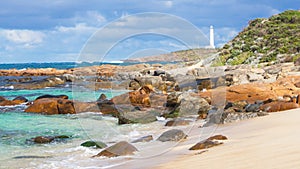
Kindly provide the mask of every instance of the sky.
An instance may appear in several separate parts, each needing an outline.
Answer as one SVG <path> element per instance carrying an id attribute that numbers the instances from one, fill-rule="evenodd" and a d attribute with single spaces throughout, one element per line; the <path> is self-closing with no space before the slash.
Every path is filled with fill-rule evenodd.
<path id="1" fill-rule="evenodd" d="M 230 40 L 246 27 L 249 21 L 256 18 L 266 18 L 289 9 L 300 10 L 300 0 L 278 0 L 274 1 L 266 0 L 157 0 L 142 1 L 138 0 L 33 0 L 29 1 L 19 0 L 2 0 L 0 7 L 0 63 L 50 62 L 75 61 L 107 61 L 120 60 L 145 55 L 151 55 L 205 46 L 208 42 L 210 25 L 214 25 L 215 41 L 215 46 L 220 47 Z"/>

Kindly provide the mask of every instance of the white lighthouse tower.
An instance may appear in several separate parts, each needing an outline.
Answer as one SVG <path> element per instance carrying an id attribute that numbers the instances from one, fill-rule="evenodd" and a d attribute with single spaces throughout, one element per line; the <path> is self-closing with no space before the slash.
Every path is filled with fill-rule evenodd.
<path id="1" fill-rule="evenodd" d="M 214 41 L 214 30 L 213 26 L 210 26 L 210 48 L 214 48 L 213 49 L 215 48 Z"/>

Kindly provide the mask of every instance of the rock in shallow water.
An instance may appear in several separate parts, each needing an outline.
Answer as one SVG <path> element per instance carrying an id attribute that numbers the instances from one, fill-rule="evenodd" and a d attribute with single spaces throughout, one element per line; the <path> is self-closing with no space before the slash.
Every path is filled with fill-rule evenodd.
<path id="1" fill-rule="evenodd" d="M 198 150 L 210 148 L 216 146 L 223 144 L 224 143 L 220 143 L 215 141 L 208 140 L 207 140 L 200 142 L 190 148 L 189 150 Z"/>
<path id="2" fill-rule="evenodd" d="M 115 157 L 120 156 L 133 155 L 134 153 L 134 152 L 138 151 L 137 148 L 125 141 L 121 141 L 107 148 L 96 155 L 92 157 L 98 157 L 102 156 L 109 157 Z"/>
<path id="3" fill-rule="evenodd" d="M 102 149 L 102 148 L 106 148 L 108 146 L 106 144 L 100 141 L 87 141 L 83 143 L 82 142 L 81 146 L 86 147 L 94 147 Z"/>
<path id="4" fill-rule="evenodd" d="M 171 141 L 180 141 L 187 138 L 188 137 L 182 130 L 176 129 L 171 129 L 173 130 L 169 130 L 163 133 L 157 140 L 162 142 Z"/>
<path id="5" fill-rule="evenodd" d="M 133 143 L 144 142 L 148 142 L 153 140 L 153 136 L 151 135 L 147 135 L 149 136 L 145 136 L 131 142 Z"/>
<path id="6" fill-rule="evenodd" d="M 59 135 L 57 136 L 38 136 L 34 138 L 31 139 L 31 141 L 33 141 L 35 143 L 39 144 L 43 144 L 50 143 L 54 141 L 64 141 L 62 140 L 70 138 L 69 136 L 65 135 Z"/>
<path id="7" fill-rule="evenodd" d="M 171 120 L 166 123 L 165 126 L 183 126 L 188 125 L 193 121 L 181 119 L 174 119 L 176 120 Z"/>

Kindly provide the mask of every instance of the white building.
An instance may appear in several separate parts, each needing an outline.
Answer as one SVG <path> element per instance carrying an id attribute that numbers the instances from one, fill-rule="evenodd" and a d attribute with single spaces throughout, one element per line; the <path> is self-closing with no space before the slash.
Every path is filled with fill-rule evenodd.
<path id="1" fill-rule="evenodd" d="M 210 44 L 209 48 L 213 48 L 214 49 L 215 48 L 214 41 L 214 30 L 213 26 L 210 26 Z"/>

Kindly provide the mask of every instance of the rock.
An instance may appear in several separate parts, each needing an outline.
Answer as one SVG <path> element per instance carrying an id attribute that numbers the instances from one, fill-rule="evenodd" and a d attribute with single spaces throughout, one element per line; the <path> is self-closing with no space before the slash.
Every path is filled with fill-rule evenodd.
<path id="1" fill-rule="evenodd" d="M 156 116 L 160 116 L 160 113 L 158 111 L 151 109 L 153 110 L 149 109 L 151 110 L 141 111 L 136 110 L 134 111 L 119 111 L 118 116 L 117 114 L 118 119 L 118 123 L 120 124 L 124 124 L 141 123 L 143 124 L 153 122 L 157 120 L 156 117 Z"/>
<path id="2" fill-rule="evenodd" d="M 180 141 L 187 138 L 188 137 L 182 130 L 176 129 L 172 129 L 170 130 L 169 130 L 163 133 L 157 140 L 162 142 L 173 141 Z"/>
<path id="3" fill-rule="evenodd" d="M 246 105 L 245 110 L 247 112 L 259 112 L 260 110 L 260 106 L 264 103 L 256 103 L 254 104 L 250 104 Z"/>
<path id="4" fill-rule="evenodd" d="M 8 100 L 7 99 L 1 96 L 0 97 L 0 102 L 4 101 Z"/>
<path id="5" fill-rule="evenodd" d="M 165 126 L 183 126 L 188 125 L 193 121 L 181 119 L 174 119 L 176 120 L 171 120 L 166 123 Z"/>
<path id="6" fill-rule="evenodd" d="M 247 75 L 249 82 L 253 82 L 258 81 L 263 79 L 263 76 L 255 73 L 247 73 Z"/>
<path id="7" fill-rule="evenodd" d="M 145 136 L 140 138 L 133 141 L 132 142 L 132 143 L 145 142 L 149 142 L 153 140 L 153 136 L 151 135 L 147 135 L 149 136 Z"/>
<path id="8" fill-rule="evenodd" d="M 36 113 L 42 113 L 48 115 L 59 114 L 58 106 L 57 101 L 57 99 L 53 99 L 43 98 L 44 99 L 39 99 L 34 101 L 29 107 L 25 109 L 25 112 Z"/>
<path id="9" fill-rule="evenodd" d="M 204 128 L 205 127 L 215 124 L 222 124 L 224 120 L 224 116 L 226 116 L 226 112 L 225 114 L 224 111 L 219 109 L 218 110 L 213 112 L 214 113 L 209 113 L 207 119 L 208 119 L 206 123 L 204 124 Z"/>
<path id="10" fill-rule="evenodd" d="M 273 102 L 265 104 L 261 106 L 260 105 L 260 109 L 263 111 L 270 112 L 275 112 L 287 110 L 298 108 L 300 107 L 297 103 L 290 102 L 286 102 L 276 101 L 277 102 Z"/>
<path id="11" fill-rule="evenodd" d="M 69 136 L 64 135 L 61 135 L 57 136 L 38 136 L 34 138 L 32 138 L 32 141 L 35 143 L 40 144 L 44 144 L 49 143 L 55 141 L 59 141 L 70 138 Z"/>
<path id="12" fill-rule="evenodd" d="M 73 101 L 68 100 L 64 99 L 58 99 L 57 102 L 57 106 L 59 114 L 76 114 L 76 111 L 75 110 Z"/>
<path id="13" fill-rule="evenodd" d="M 52 95 L 46 94 L 48 95 L 43 95 L 36 98 L 36 100 L 44 98 L 57 98 L 68 99 L 68 96 L 66 95 Z"/>
<path id="14" fill-rule="evenodd" d="M 76 113 L 89 112 L 100 112 L 100 109 L 98 104 L 99 104 L 101 103 L 93 102 L 82 102 L 74 101 L 74 108 L 76 112 Z M 105 114 L 108 112 L 103 112 L 103 114 Z M 109 111 L 108 115 L 110 113 Z"/>
<path id="15" fill-rule="evenodd" d="M 227 140 L 227 137 L 222 135 L 215 135 L 210 137 L 206 140 Z"/>
<path id="16" fill-rule="evenodd" d="M 107 147 L 108 146 L 104 143 L 100 141 L 87 141 L 83 143 L 82 142 L 81 146 L 86 147 L 94 147 L 102 149 Z"/>
<path id="17" fill-rule="evenodd" d="M 232 102 L 227 102 L 224 108 L 224 110 L 225 110 L 234 106 Z"/>
<path id="18" fill-rule="evenodd" d="M 65 82 L 64 80 L 58 77 L 51 77 L 47 78 L 39 80 L 35 80 L 27 82 L 15 84 L 13 84 L 15 90 L 16 89 L 39 89 L 47 87 L 53 87 L 64 84 Z"/>
<path id="19" fill-rule="evenodd" d="M 153 88 L 160 88 L 161 84 L 163 84 L 162 78 L 159 76 L 145 76 L 143 77 L 138 77 L 134 79 L 137 83 L 138 82 L 140 86 L 144 86 L 149 85 L 153 86 Z"/>
<path id="20" fill-rule="evenodd" d="M 20 103 L 24 103 L 28 102 L 28 99 L 22 96 L 19 96 L 15 98 L 14 97 L 13 101 L 19 101 Z"/>
<path id="21" fill-rule="evenodd" d="M 98 157 L 102 156 L 109 157 L 115 157 L 120 156 L 133 155 L 134 153 L 134 152 L 138 151 L 134 146 L 125 141 L 121 141 L 107 148 L 96 155 L 92 157 Z"/>
<path id="22" fill-rule="evenodd" d="M 144 86 L 135 91 L 134 91 L 120 95 L 113 98 L 111 100 L 115 105 L 130 104 L 133 106 L 150 107 L 151 107 L 150 94 L 154 92 L 154 88 L 150 85 L 145 85 L 147 86 Z"/>
<path id="23" fill-rule="evenodd" d="M 222 114 L 222 118 L 220 123 L 224 124 L 229 123 L 231 123 L 239 121 L 248 119 L 257 117 L 262 115 L 262 113 L 258 112 L 237 112 L 229 113 L 225 112 Z"/>
<path id="24" fill-rule="evenodd" d="M 64 99 L 56 98 L 44 98 L 36 100 L 31 104 L 30 104 L 28 108 L 25 109 L 25 112 L 38 113 L 47 114 L 45 115 L 62 114 L 72 114 L 76 113 L 74 107 L 73 101 L 68 100 Z"/>
<path id="25" fill-rule="evenodd" d="M 106 100 L 107 100 L 107 96 L 106 95 L 102 93 L 97 100 L 97 102 L 102 102 Z"/>
<path id="26" fill-rule="evenodd" d="M 80 79 L 80 78 L 72 74 L 63 74 L 62 76 L 65 80 L 67 82 L 74 82 L 76 80 Z"/>
<path id="27" fill-rule="evenodd" d="M 168 94 L 167 98 L 166 107 L 175 108 L 173 107 L 178 107 L 180 103 L 179 96 L 183 93 L 181 92 L 173 92 L 169 94 Z"/>
<path id="28" fill-rule="evenodd" d="M 40 136 L 33 138 L 34 143 L 43 144 L 52 142 L 55 138 L 56 137 L 46 136 Z"/>
<path id="29" fill-rule="evenodd" d="M 66 139 L 70 138 L 70 136 L 64 135 L 60 135 L 58 136 L 53 137 L 56 139 Z"/>
<path id="30" fill-rule="evenodd" d="M 233 103 L 233 107 L 234 107 L 241 110 L 245 109 L 245 108 L 249 103 L 245 100 L 239 100 L 241 101 L 237 101 Z"/>
<path id="31" fill-rule="evenodd" d="M 131 82 L 130 80 L 129 86 L 129 90 L 137 90 L 141 87 L 139 83 L 137 81 L 133 80 Z"/>
<path id="32" fill-rule="evenodd" d="M 207 101 L 199 96 L 192 93 L 183 93 L 183 94 L 179 96 L 180 103 L 176 110 L 174 111 L 178 111 L 179 116 L 182 117 L 186 116 L 195 115 L 206 114 L 210 108 L 211 107 Z"/>
<path id="33" fill-rule="evenodd" d="M 99 101 L 97 104 L 99 108 L 101 113 L 104 114 L 111 114 L 115 116 L 119 113 L 119 111 L 116 106 L 117 105 L 110 100 L 102 102 L 99 103 Z"/>
<path id="34" fill-rule="evenodd" d="M 18 105 L 24 103 L 26 102 L 20 98 L 22 97 L 18 98 L 17 98 L 13 100 L 8 100 L 5 98 L 1 96 L 0 97 L 0 106 L 11 106 Z"/>
<path id="35" fill-rule="evenodd" d="M 208 140 L 207 140 L 200 142 L 190 148 L 189 150 L 198 150 L 210 148 L 216 146 L 223 144 L 224 143 L 220 143 L 215 141 Z"/>

